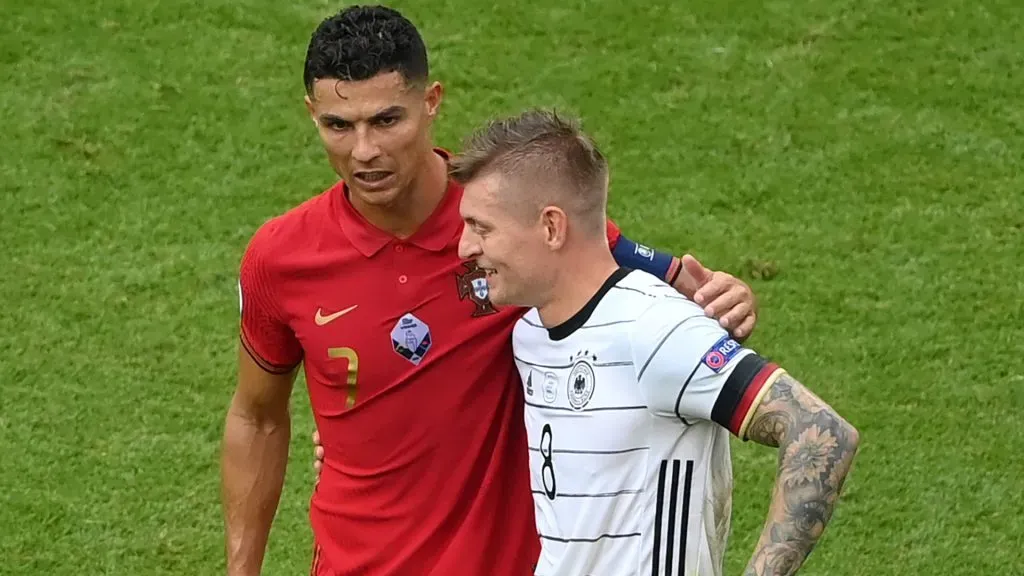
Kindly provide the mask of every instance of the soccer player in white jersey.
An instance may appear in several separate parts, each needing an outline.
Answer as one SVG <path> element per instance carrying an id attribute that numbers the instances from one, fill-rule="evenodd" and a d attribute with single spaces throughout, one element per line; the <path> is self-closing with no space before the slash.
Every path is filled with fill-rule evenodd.
<path id="1" fill-rule="evenodd" d="M 536 518 L 543 548 L 535 574 L 547 576 L 721 575 L 731 509 L 732 484 L 729 434 L 779 449 L 779 463 L 767 519 L 745 575 L 789 575 L 799 570 L 829 521 L 858 445 L 858 432 L 826 404 L 771 361 L 731 339 L 725 329 L 666 284 L 648 273 L 618 268 L 605 239 L 608 167 L 601 153 L 576 124 L 549 112 L 535 110 L 490 124 L 471 137 L 460 156 L 452 161 L 452 176 L 466 185 L 460 209 L 465 223 L 459 253 L 487 270 L 488 296 L 495 305 L 531 307 L 514 329 L 513 347 L 525 390 L 530 463 Z"/>

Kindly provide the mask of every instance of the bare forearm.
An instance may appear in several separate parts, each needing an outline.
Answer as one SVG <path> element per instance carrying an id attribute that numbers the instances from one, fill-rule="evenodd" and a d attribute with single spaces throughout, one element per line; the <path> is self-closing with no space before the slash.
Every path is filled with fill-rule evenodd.
<path id="1" fill-rule="evenodd" d="M 279 501 L 284 480 L 290 436 L 290 423 L 287 414 L 280 415 L 269 421 L 255 421 L 231 412 L 226 419 L 222 458 L 222 496 L 225 518 L 228 576 L 259 575 L 271 526 Z"/>
<path id="2" fill-rule="evenodd" d="M 779 446 L 779 465 L 767 521 L 744 576 L 786 576 L 795 574 L 816 545 L 831 517 L 858 446 L 858 433 L 853 427 L 791 378 L 784 375 L 773 387 L 752 421 L 748 437 L 765 445 Z M 793 410 L 792 406 L 801 406 L 802 410 Z"/>

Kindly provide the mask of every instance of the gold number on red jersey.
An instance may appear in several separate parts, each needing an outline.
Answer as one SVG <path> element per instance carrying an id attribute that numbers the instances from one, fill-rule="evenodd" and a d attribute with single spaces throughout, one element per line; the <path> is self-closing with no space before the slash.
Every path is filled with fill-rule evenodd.
<path id="1" fill-rule="evenodd" d="M 358 356 L 354 349 L 347 347 L 328 348 L 328 357 L 337 359 L 339 358 L 348 360 L 346 384 L 347 392 L 346 409 L 351 409 L 354 405 L 356 400 L 358 373 Z"/>

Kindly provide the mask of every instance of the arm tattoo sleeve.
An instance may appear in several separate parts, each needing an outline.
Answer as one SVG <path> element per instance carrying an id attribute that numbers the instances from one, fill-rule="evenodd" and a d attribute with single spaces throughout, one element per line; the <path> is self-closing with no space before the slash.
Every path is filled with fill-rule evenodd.
<path id="1" fill-rule="evenodd" d="M 812 550 L 829 522 L 858 445 L 858 433 L 854 428 L 796 380 L 784 374 L 772 387 L 756 410 L 747 431 L 748 438 L 758 443 L 779 448 L 778 469 L 767 520 L 744 576 L 786 576 L 795 574 Z"/>

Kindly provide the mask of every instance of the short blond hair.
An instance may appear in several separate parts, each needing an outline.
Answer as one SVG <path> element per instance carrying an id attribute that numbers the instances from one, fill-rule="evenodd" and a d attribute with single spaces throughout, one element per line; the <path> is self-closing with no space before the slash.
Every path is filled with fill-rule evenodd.
<path id="1" fill-rule="evenodd" d="M 527 183 L 526 189 L 534 192 L 538 197 L 508 199 L 526 202 L 538 209 L 553 199 L 539 197 L 539 193 L 557 190 L 564 194 L 565 207 L 591 224 L 593 232 L 604 234 L 607 202 L 608 163 L 595 142 L 581 130 L 578 119 L 561 116 L 553 110 L 530 109 L 517 115 L 491 121 L 468 137 L 461 153 L 450 161 L 450 177 L 463 184 L 493 174 Z"/>

